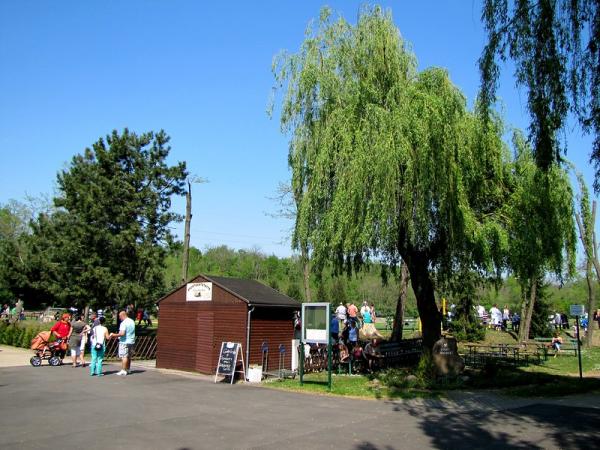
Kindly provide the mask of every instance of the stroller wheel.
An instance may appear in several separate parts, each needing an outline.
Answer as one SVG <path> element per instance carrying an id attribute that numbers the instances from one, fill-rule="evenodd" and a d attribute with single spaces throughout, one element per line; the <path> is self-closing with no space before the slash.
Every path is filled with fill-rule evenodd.
<path id="1" fill-rule="evenodd" d="M 59 366 L 61 363 L 60 357 L 54 356 L 50 358 L 49 359 L 48 361 L 51 366 Z"/>
<path id="2" fill-rule="evenodd" d="M 42 362 L 42 359 L 38 356 L 33 356 L 32 358 L 31 356 L 30 362 L 32 366 L 37 367 L 41 366 Z"/>

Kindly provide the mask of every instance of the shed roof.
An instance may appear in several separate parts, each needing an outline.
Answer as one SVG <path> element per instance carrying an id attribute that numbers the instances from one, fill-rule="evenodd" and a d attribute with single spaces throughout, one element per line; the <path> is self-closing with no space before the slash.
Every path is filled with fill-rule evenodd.
<path id="1" fill-rule="evenodd" d="M 298 308 L 302 305 L 298 301 L 266 285 L 255 280 L 214 276 L 207 276 L 203 275 L 203 277 L 229 291 L 233 294 L 252 305 L 263 306 L 292 307 Z"/>
<path id="2" fill-rule="evenodd" d="M 200 278 L 205 279 L 217 285 L 249 304 L 257 306 L 265 306 L 299 308 L 301 307 L 301 303 L 286 295 L 270 287 L 255 280 L 215 276 L 199 275 L 188 282 L 194 282 Z M 166 298 L 185 285 L 181 285 L 159 299 L 156 303 L 159 303 Z"/>

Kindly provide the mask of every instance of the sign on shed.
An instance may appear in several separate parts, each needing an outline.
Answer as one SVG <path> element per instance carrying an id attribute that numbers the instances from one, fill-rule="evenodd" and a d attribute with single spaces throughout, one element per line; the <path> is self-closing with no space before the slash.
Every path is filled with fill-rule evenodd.
<path id="1" fill-rule="evenodd" d="M 197 283 L 187 283 L 186 290 L 186 301 L 212 301 L 212 282 L 199 282 Z"/>
<path id="2" fill-rule="evenodd" d="M 570 315 L 573 316 L 583 316 L 585 312 L 584 305 L 570 305 Z"/>
<path id="3" fill-rule="evenodd" d="M 222 342 L 215 378 L 215 383 L 216 383 L 218 375 L 229 376 L 230 378 L 230 384 L 232 384 L 235 377 L 235 373 L 238 372 L 243 373 L 245 380 L 245 367 L 244 363 L 241 343 L 227 342 Z M 242 370 L 236 370 L 238 361 L 238 353 L 240 356 Z"/>

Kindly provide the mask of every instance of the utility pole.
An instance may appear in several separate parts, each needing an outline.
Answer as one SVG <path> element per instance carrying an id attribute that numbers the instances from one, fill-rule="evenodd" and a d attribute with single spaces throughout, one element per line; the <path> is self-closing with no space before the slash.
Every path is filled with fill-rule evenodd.
<path id="1" fill-rule="evenodd" d="M 188 189 L 186 195 L 186 210 L 185 223 L 184 242 L 183 253 L 182 274 L 182 278 L 181 283 L 184 284 L 187 282 L 188 273 L 189 257 L 190 233 L 190 227 L 192 215 L 191 212 L 192 197 L 191 192 L 191 183 L 189 179 L 187 181 Z"/>
<path id="2" fill-rule="evenodd" d="M 195 175 L 187 178 L 188 189 L 186 195 L 186 211 L 185 222 L 184 239 L 183 250 L 182 275 L 181 284 L 186 284 L 188 277 L 189 259 L 190 237 L 190 228 L 192 216 L 192 202 L 191 183 L 208 183 L 207 179 Z"/>

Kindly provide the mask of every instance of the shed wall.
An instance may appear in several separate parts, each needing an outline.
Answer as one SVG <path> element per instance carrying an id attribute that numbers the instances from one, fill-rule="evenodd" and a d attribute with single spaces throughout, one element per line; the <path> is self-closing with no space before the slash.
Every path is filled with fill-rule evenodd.
<path id="1" fill-rule="evenodd" d="M 269 349 L 268 356 L 268 370 L 273 371 L 278 369 L 279 361 L 279 345 L 283 344 L 285 349 L 284 362 L 284 368 L 291 369 L 291 342 L 294 336 L 293 315 L 293 309 L 287 308 L 269 308 L 257 307 L 252 314 L 251 321 L 250 364 L 260 364 L 262 359 L 262 346 L 263 342 L 267 343 Z"/>

